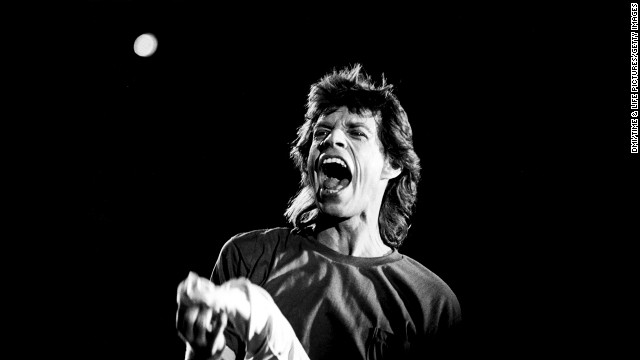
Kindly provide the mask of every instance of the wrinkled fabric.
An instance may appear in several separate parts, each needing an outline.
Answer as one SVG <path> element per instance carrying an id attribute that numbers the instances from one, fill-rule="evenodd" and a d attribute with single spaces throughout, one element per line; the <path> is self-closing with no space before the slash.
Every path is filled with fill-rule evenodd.
<path id="1" fill-rule="evenodd" d="M 387 256 L 372 258 L 353 257 L 341 254 L 316 242 L 313 237 L 284 227 L 239 234 L 228 241 L 221 252 L 210 279 L 217 284 L 234 278 L 245 277 L 266 290 L 288 321 L 308 356 L 313 360 L 338 358 L 363 359 L 428 358 L 429 352 L 446 352 L 451 343 L 448 339 L 460 325 L 461 314 L 457 298 L 444 281 L 418 262 L 396 251 Z M 230 327 L 226 333 L 227 345 L 241 355 L 244 347 L 236 329 Z"/>

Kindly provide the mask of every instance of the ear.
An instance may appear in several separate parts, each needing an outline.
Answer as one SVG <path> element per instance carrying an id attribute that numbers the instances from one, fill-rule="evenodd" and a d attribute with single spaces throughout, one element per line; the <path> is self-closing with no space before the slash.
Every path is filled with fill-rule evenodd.
<path id="1" fill-rule="evenodd" d="M 388 157 L 385 161 L 385 162 L 384 166 L 382 170 L 381 179 L 386 180 L 390 180 L 399 176 L 402 171 L 402 167 L 401 166 L 397 167 L 394 167 L 390 162 Z"/>

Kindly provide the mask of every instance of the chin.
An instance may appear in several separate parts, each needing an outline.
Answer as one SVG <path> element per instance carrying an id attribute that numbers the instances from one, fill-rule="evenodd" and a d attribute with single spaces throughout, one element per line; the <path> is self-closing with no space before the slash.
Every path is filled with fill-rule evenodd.
<path id="1" fill-rule="evenodd" d="M 325 203 L 327 202 L 319 204 L 318 208 L 322 214 L 328 217 L 341 219 L 350 218 L 349 214 L 346 210 L 344 205 L 339 203 Z"/>

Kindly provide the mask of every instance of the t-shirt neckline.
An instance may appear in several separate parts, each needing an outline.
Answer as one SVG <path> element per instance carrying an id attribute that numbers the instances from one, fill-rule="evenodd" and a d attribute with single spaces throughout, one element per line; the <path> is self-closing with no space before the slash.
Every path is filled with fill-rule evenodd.
<path id="1" fill-rule="evenodd" d="M 313 235 L 303 235 L 302 236 L 306 245 L 312 250 L 328 258 L 333 261 L 353 266 L 359 267 L 378 266 L 400 260 L 402 256 L 397 249 L 393 248 L 391 253 L 378 257 L 359 257 L 342 254 L 318 242 Z"/>

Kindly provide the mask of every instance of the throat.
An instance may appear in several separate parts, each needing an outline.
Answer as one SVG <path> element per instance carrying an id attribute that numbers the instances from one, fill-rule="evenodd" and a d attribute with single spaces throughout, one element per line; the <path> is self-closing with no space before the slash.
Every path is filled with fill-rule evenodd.
<path id="1" fill-rule="evenodd" d="M 319 222 L 316 235 L 317 241 L 322 244 L 341 254 L 357 257 L 379 257 L 387 255 L 391 253 L 393 249 L 384 244 L 376 228 L 372 231 L 357 225 L 353 227 L 349 219 L 338 224 L 326 227 Z"/>

